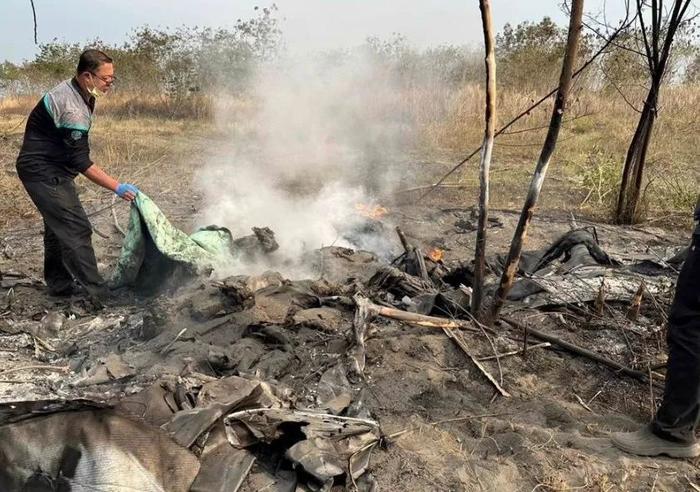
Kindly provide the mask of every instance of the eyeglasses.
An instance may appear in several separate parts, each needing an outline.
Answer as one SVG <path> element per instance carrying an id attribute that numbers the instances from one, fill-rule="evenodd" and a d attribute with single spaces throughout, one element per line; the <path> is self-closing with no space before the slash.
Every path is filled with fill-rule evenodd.
<path id="1" fill-rule="evenodd" d="M 102 81 L 107 84 L 111 84 L 117 81 L 117 77 L 113 75 L 109 76 L 100 76 L 93 72 L 88 72 L 92 75 L 96 77 Z"/>

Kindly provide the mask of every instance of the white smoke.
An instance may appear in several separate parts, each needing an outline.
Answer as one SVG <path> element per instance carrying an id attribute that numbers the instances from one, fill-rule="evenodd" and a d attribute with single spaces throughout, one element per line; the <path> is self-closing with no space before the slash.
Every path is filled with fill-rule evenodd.
<path id="1" fill-rule="evenodd" d="M 401 121 L 401 92 L 393 87 L 391 74 L 370 61 L 368 57 L 355 54 L 330 62 L 319 56 L 313 61 L 291 60 L 262 68 L 256 79 L 251 101 L 255 109 L 247 121 L 236 121 L 236 115 L 221 114 L 221 128 L 234 130 L 226 142 L 211 153 L 197 178 L 197 185 L 203 196 L 204 206 L 197 225 L 215 224 L 229 228 L 235 237 L 251 234 L 252 226 L 271 227 L 281 248 L 265 264 L 239 265 L 239 273 L 252 273 L 274 267 L 290 277 L 310 274 L 298 265 L 303 254 L 311 250 L 330 245 L 366 248 L 386 258 L 392 246 L 390 241 L 360 232 L 366 219 L 357 212 L 357 204 L 376 204 L 391 191 L 395 170 L 393 165 L 411 134 L 411 126 Z"/>

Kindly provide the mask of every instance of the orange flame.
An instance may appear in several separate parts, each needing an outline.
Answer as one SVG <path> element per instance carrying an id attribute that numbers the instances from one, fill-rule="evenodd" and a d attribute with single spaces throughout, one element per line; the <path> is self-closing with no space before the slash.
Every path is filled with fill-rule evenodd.
<path id="1" fill-rule="evenodd" d="M 428 257 L 435 262 L 438 262 L 443 260 L 444 255 L 444 251 L 440 249 L 436 248 L 434 249 L 433 249 L 428 253 Z"/>
<path id="2" fill-rule="evenodd" d="M 389 212 L 388 208 L 378 205 L 373 205 L 358 203 L 354 205 L 356 210 L 360 215 L 372 219 L 377 220 L 381 218 Z"/>

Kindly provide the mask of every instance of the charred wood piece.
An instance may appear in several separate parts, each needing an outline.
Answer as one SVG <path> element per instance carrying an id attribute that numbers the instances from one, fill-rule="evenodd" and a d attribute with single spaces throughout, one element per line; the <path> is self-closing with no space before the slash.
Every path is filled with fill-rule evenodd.
<path id="1" fill-rule="evenodd" d="M 369 279 L 368 286 L 374 290 L 382 290 L 387 291 L 400 298 L 405 296 L 412 297 L 424 293 L 436 291 L 433 283 L 412 275 L 403 272 L 397 268 L 389 266 L 383 266 Z"/>
<path id="2" fill-rule="evenodd" d="M 631 321 L 635 322 L 638 318 L 645 288 L 645 284 L 643 280 L 640 284 L 638 289 L 632 299 L 629 309 L 627 313 L 627 318 Z"/>

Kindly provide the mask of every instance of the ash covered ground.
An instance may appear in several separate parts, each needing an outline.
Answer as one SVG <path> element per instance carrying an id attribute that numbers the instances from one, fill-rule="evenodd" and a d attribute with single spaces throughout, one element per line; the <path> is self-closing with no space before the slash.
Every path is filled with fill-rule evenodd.
<path id="1" fill-rule="evenodd" d="M 357 219 L 342 244 L 308 250 L 304 258 L 305 276 L 292 277 L 272 271 L 188 281 L 147 299 L 125 292 L 103 310 L 95 313 L 79 299 L 59 300 L 48 298 L 41 283 L 41 237 L 38 230 L 9 233 L 3 237 L 3 285 L 0 312 L 0 398 L 1 402 L 58 401 L 108 407 L 136 419 L 149 419 L 144 413 L 124 411 L 124 402 L 161 387 L 173 415 L 198 409 L 208 386 L 217 381 L 255 381 L 269 386 L 285 410 L 315 412 L 377 422 L 369 458 L 355 481 L 341 463 L 335 476 L 328 461 L 320 468 L 334 479 L 308 475 L 315 465 L 289 459 L 289 443 L 268 439 L 263 446 L 245 448 L 255 459 L 241 478 L 240 490 L 282 490 L 293 485 L 308 490 L 419 490 L 683 490 L 700 481 L 696 462 L 660 458 L 642 459 L 626 455 L 611 447 L 608 432 L 636 428 L 649 420 L 660 396 L 665 357 L 664 316 L 673 292 L 675 269 L 666 262 L 687 242 L 684 233 L 577 222 L 579 228 L 594 226 L 600 248 L 624 265 L 643 264 L 652 270 L 637 270 L 629 284 L 616 284 L 620 268 L 604 267 L 605 273 L 587 276 L 580 270 L 566 270 L 565 257 L 548 266 L 549 289 L 509 303 L 506 315 L 519 325 L 542 330 L 652 377 L 651 384 L 544 342 L 505 322 L 488 331 L 470 323 L 466 311 L 441 312 L 433 295 L 425 309 L 425 292 L 411 292 L 404 283 L 377 280 L 391 263 L 415 285 L 407 257 L 393 227 L 400 226 L 410 244 L 424 252 L 434 292 L 467 292 L 465 275 L 447 285 L 444 273 L 459 271 L 473 254 L 475 213 L 443 195 L 424 205 L 389 203 L 383 216 Z M 379 306 L 457 320 L 466 351 L 440 328 L 419 326 L 379 315 L 369 316 L 360 341 L 358 335 L 357 296 Z M 543 250 L 572 229 L 571 216 L 537 214 L 525 249 Z M 518 214 L 494 210 L 488 232 L 490 253 L 506 252 Z M 111 216 L 97 215 L 93 222 L 108 238 L 94 237 L 105 271 L 118 255 L 121 237 L 113 230 Z M 163 199 L 162 208 L 186 231 L 199 204 L 175 204 Z M 636 322 L 628 320 L 629 304 L 642 277 L 648 284 Z M 211 428 L 189 447 L 205 469 L 206 439 L 216 434 Z M 376 253 L 348 246 L 360 235 L 386 247 Z M 473 356 L 510 396 L 502 396 L 469 356 Z M 602 308 L 597 300 L 602 276 L 608 285 Z M 563 283 L 567 275 L 583 287 Z M 565 289 L 576 296 L 561 298 Z"/>

